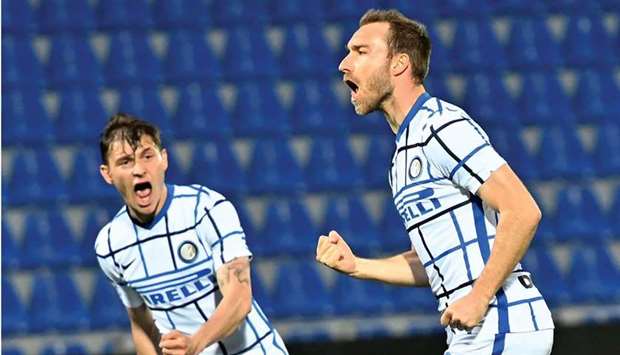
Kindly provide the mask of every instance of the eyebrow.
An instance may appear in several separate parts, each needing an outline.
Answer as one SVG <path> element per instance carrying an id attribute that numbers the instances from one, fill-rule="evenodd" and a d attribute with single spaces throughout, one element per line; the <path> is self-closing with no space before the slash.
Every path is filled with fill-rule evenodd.
<path id="1" fill-rule="evenodd" d="M 347 45 L 345 45 L 345 49 L 348 50 L 356 51 L 363 48 L 369 48 L 369 45 L 365 44 L 361 44 L 357 45 L 351 45 L 350 47 Z"/>

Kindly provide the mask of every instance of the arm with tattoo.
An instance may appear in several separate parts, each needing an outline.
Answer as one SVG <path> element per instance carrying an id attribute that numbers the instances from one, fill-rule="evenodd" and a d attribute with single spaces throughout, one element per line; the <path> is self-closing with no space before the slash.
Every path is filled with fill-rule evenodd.
<path id="1" fill-rule="evenodd" d="M 204 323 L 196 333 L 191 336 L 186 336 L 178 331 L 174 331 L 163 336 L 160 345 L 165 353 L 175 354 L 177 350 L 181 349 L 183 354 L 197 354 L 212 344 L 232 334 L 242 323 L 251 309 L 252 298 L 249 257 L 238 257 L 221 266 L 216 273 L 218 286 L 223 297 L 208 321 Z"/>

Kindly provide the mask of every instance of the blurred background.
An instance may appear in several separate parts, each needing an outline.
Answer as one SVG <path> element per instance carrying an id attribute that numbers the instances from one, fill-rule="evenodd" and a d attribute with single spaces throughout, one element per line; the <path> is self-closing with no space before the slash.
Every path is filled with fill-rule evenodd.
<path id="1" fill-rule="evenodd" d="M 620 353 L 620 100 L 620 1 L 424 0 L 263 0 L 165 0 L 3 0 L 2 15 L 2 354 L 74 354 L 131 353 L 132 347 L 125 310 L 97 267 L 92 245 L 98 231 L 121 205 L 114 190 L 99 178 L 98 135 L 111 113 L 128 112 L 160 125 L 170 157 L 169 183 L 200 183 L 224 193 L 236 204 L 253 253 L 254 294 L 283 336 L 293 354 L 440 354 L 445 348 L 445 333 L 440 327 L 435 301 L 429 290 L 388 287 L 374 282 L 359 282 L 324 269 L 314 262 L 316 236 L 337 228 L 359 255 L 376 257 L 401 252 L 411 246 L 391 201 L 386 177 L 395 139 L 381 115 L 356 118 L 337 67 L 360 16 L 370 7 L 393 7 L 427 24 L 434 44 L 427 87 L 431 94 L 464 107 L 485 128 L 494 144 L 533 191 L 545 215 L 536 237 L 523 262 L 553 310 L 557 325 L 555 354 Z"/>

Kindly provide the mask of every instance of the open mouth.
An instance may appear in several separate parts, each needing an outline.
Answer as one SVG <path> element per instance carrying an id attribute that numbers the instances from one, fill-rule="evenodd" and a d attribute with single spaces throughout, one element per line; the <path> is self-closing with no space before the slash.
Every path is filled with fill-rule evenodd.
<path id="1" fill-rule="evenodd" d="M 347 79 L 345 82 L 350 88 L 354 93 L 358 93 L 357 92 L 359 88 L 359 87 L 356 83 L 351 80 Z"/>
<path id="2" fill-rule="evenodd" d="M 152 186 L 150 182 L 140 182 L 142 183 L 135 184 L 134 187 L 134 191 L 136 194 L 140 201 L 140 202 L 147 203 L 146 198 L 147 200 L 150 195 L 152 190 Z"/>

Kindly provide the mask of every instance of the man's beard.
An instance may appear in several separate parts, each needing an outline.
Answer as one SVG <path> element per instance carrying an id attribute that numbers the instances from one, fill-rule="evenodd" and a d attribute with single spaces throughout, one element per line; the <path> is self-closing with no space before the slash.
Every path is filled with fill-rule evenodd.
<path id="1" fill-rule="evenodd" d="M 360 102 L 359 100 L 355 106 L 355 110 L 358 115 L 365 115 L 374 111 L 381 110 L 384 103 L 388 98 L 392 96 L 393 91 L 393 87 L 389 79 L 389 61 L 384 67 L 379 69 L 369 78 L 368 83 L 367 92 L 371 95 Z"/>

